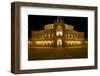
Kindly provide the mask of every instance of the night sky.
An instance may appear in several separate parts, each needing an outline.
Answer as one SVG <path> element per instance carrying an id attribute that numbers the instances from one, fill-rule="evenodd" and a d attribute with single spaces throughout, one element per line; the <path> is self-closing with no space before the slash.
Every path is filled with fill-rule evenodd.
<path id="1" fill-rule="evenodd" d="M 54 23 L 54 22 L 57 18 L 57 16 L 51 16 L 37 15 L 28 15 L 28 38 L 31 38 L 31 31 L 34 30 L 32 31 L 37 31 L 43 29 L 43 26 L 47 24 L 51 24 Z M 58 16 L 61 17 L 62 21 L 63 19 L 66 24 L 70 24 L 70 25 L 74 26 L 74 29 L 81 32 L 85 32 L 85 36 L 86 40 L 88 37 L 87 33 L 88 29 L 88 18 L 86 17 L 74 17 L 68 16 L 70 17 L 66 16 Z"/>

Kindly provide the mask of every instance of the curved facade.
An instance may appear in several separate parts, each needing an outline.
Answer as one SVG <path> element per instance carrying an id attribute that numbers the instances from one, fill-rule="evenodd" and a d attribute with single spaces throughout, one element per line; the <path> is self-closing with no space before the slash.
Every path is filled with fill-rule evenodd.
<path id="1" fill-rule="evenodd" d="M 65 22 L 60 19 L 62 18 L 57 17 L 57 19 L 54 23 L 45 25 L 43 30 L 37 31 L 32 31 L 31 40 L 29 41 L 29 45 L 32 46 L 47 47 L 65 47 L 80 46 L 84 46 L 85 38 L 84 32 L 79 32 L 73 29 L 75 28 L 71 25 L 63 23 Z"/>

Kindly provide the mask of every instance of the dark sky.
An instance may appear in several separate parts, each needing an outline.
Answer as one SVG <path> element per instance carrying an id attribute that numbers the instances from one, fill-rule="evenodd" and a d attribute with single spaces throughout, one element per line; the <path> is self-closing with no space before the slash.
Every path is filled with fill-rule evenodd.
<path id="1" fill-rule="evenodd" d="M 54 22 L 57 18 L 57 16 L 50 16 L 36 15 L 28 15 L 28 36 L 30 39 L 31 35 L 31 31 L 34 30 L 35 31 L 43 29 L 43 26 L 47 24 L 50 24 L 54 23 Z M 88 18 L 86 17 L 72 17 L 68 16 L 70 17 L 66 16 L 60 16 L 62 20 L 65 20 L 63 21 L 67 24 L 73 25 L 75 30 L 83 32 L 85 32 L 85 37 L 87 40 L 88 36 L 87 38 L 88 24 Z"/>

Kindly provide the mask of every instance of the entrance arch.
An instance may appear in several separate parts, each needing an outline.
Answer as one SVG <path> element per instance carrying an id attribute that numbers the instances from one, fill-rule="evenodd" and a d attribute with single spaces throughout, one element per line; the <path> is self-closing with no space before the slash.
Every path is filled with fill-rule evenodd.
<path id="1" fill-rule="evenodd" d="M 62 46 L 62 41 L 63 40 L 59 39 L 57 41 L 57 46 Z"/>

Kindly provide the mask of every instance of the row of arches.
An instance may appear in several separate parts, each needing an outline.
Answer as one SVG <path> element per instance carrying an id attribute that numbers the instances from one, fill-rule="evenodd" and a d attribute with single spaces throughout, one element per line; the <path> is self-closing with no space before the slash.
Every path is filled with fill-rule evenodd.
<path id="1" fill-rule="evenodd" d="M 51 41 L 36 41 L 35 44 L 41 46 L 51 46 L 53 44 L 53 40 Z"/>
<path id="2" fill-rule="evenodd" d="M 45 25 L 45 29 L 54 29 L 54 24 L 47 24 L 49 25 Z"/>
<path id="3" fill-rule="evenodd" d="M 65 34 L 65 37 L 68 38 L 76 38 L 77 36 L 78 35 L 67 33 L 69 34 Z"/>
<path id="4" fill-rule="evenodd" d="M 51 46 L 55 43 L 54 42 L 53 40 L 49 41 L 51 40 L 47 41 L 36 41 L 35 44 L 41 46 Z M 72 46 L 81 45 L 83 43 L 80 41 L 65 41 L 64 45 L 67 46 Z M 60 39 L 58 39 L 56 43 L 56 46 L 62 46 L 63 44 L 62 40 Z"/>
<path id="5" fill-rule="evenodd" d="M 54 29 L 54 24 L 47 24 L 49 25 L 45 25 L 44 28 L 47 29 Z M 65 26 L 65 29 L 73 29 L 74 27 L 70 25 L 66 24 L 61 24 Z M 58 26 L 59 26 L 59 25 L 58 24 Z"/>
<path id="6" fill-rule="evenodd" d="M 41 34 L 41 37 L 44 38 L 50 37 L 54 37 L 54 34 L 52 33 L 48 33 L 44 34 Z"/>
<path id="7" fill-rule="evenodd" d="M 81 45 L 83 43 L 80 41 L 65 41 L 65 43 L 68 47 L 69 46 Z"/>
<path id="8" fill-rule="evenodd" d="M 80 39 L 82 39 L 84 38 L 79 35 L 69 34 L 65 34 L 65 38 L 69 38 L 78 39 L 76 38 Z M 40 38 L 45 38 L 54 37 L 54 33 L 45 33 L 47 34 L 43 34 L 39 35 L 42 37 Z M 63 33 L 62 32 L 58 32 L 57 31 L 56 36 L 63 36 Z"/>

